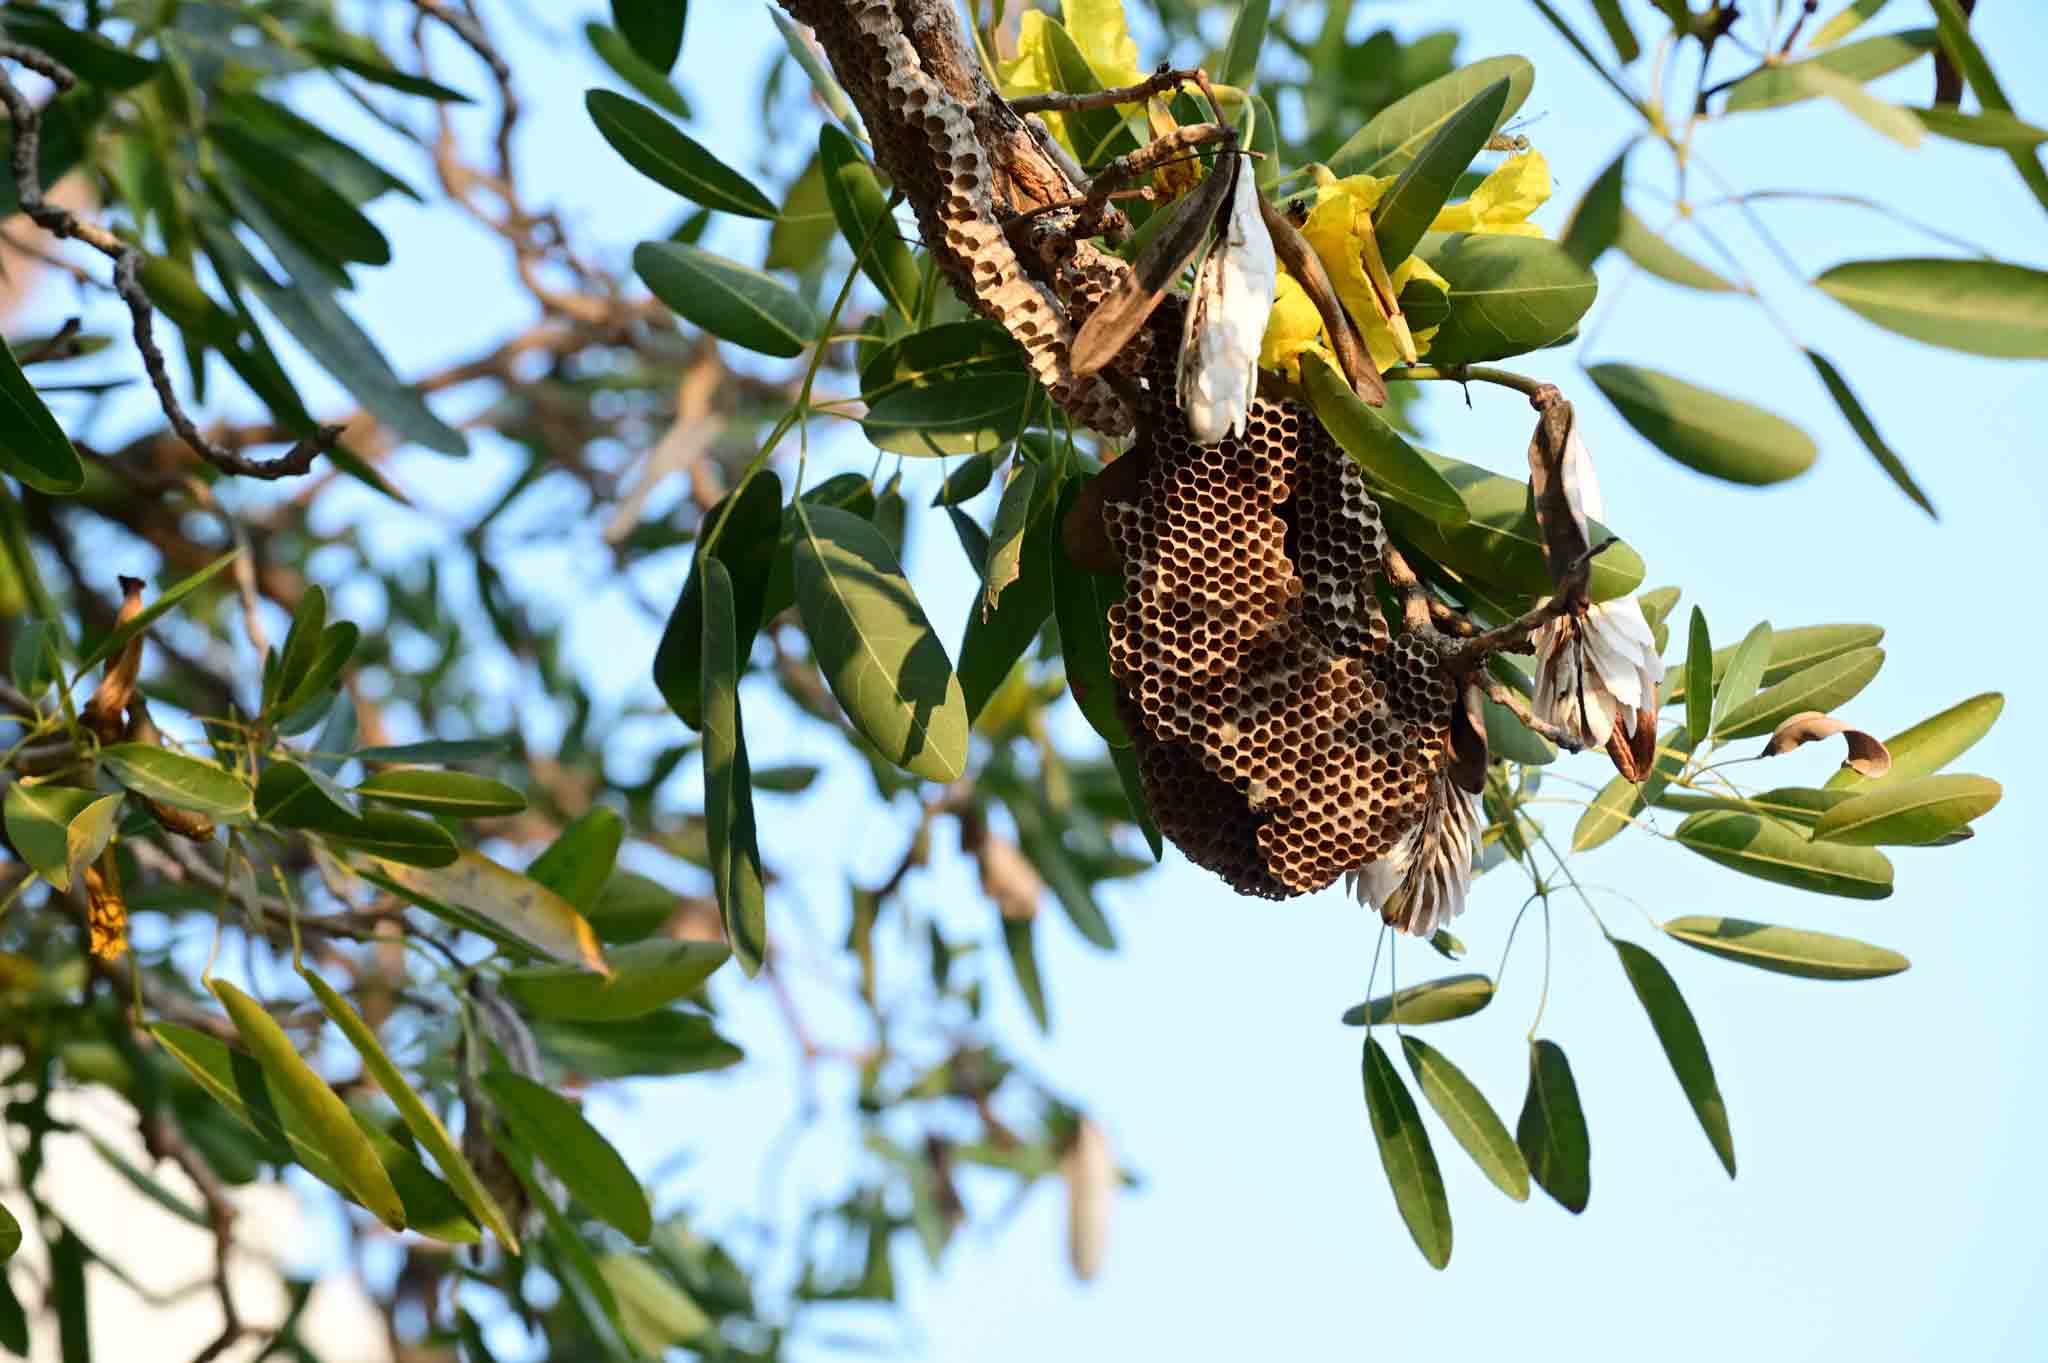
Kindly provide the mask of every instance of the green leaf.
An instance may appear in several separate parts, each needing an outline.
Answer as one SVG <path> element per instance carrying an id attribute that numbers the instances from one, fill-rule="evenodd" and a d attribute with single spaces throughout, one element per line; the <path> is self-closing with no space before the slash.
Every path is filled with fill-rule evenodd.
<path id="1" fill-rule="evenodd" d="M 1483 719 L 1489 752 L 1494 758 L 1524 765 L 1537 766 L 1548 765 L 1557 759 L 1558 751 L 1553 743 L 1530 730 L 1504 706 L 1490 699 L 1482 701 Z"/>
<path id="2" fill-rule="evenodd" d="M 1650 778 L 1640 786 L 1619 774 L 1601 789 L 1574 826 L 1572 851 L 1588 851 L 1605 844 L 1631 825 L 1655 792 L 1659 791 L 1682 770 L 1696 744 L 1687 728 L 1678 725 L 1660 735 Z"/>
<path id="3" fill-rule="evenodd" d="M 1600 256 L 1619 240 L 1625 211 L 1624 195 L 1626 160 L 1635 143 L 1632 138 L 1593 182 L 1577 205 L 1561 239 L 1565 253 L 1582 266 L 1591 268 Z"/>
<path id="4" fill-rule="evenodd" d="M 257 1002 L 228 981 L 215 979 L 208 986 L 228 1013 L 267 1079 L 297 1112 L 351 1195 L 390 1228 L 401 1231 L 407 1224 L 406 1210 L 388 1173 L 338 1094 L 308 1065 L 281 1026 Z"/>
<path id="5" fill-rule="evenodd" d="M 1931 52 L 1936 44 L 1935 30 L 1923 28 L 1858 40 L 1799 61 L 1765 66 L 1728 89 L 1725 110 L 1730 113 L 1775 108 L 1817 97 L 1820 92 L 1804 78 L 1805 68 L 1816 67 L 1857 83 L 1867 83 L 1901 68 Z"/>
<path id="6" fill-rule="evenodd" d="M 821 127 L 818 152 L 828 202 L 841 232 L 864 270 L 885 299 L 905 319 L 916 317 L 920 281 L 919 268 L 891 212 L 876 174 L 841 127 L 828 123 Z"/>
<path id="7" fill-rule="evenodd" d="M 1969 14 L 1953 0 L 1931 0 L 1939 26 L 1939 40 L 1984 110 L 1997 113 L 2013 113 L 2013 106 L 1969 29 Z M 2048 208 L 2048 175 L 2033 148 L 2010 150 L 2008 154 L 2022 180 L 2044 208 Z"/>
<path id="8" fill-rule="evenodd" d="M 1868 414 L 1842 375 L 1825 356 L 1809 348 L 1805 352 L 1834 401 L 1859 438 L 1898 488 L 1931 517 L 1938 519 L 1932 503 L 1913 478 L 1901 459 L 1885 442 Z"/>
<path id="9" fill-rule="evenodd" d="M 1529 603 L 1554 591 L 1526 482 L 1496 475 L 1486 469 L 1424 450 L 1421 454 L 1455 488 L 1466 505 L 1468 523 L 1453 528 L 1439 525 L 1391 500 L 1381 510 L 1394 532 L 1443 567 Z M 1617 544 L 1594 560 L 1590 583 L 1591 598 L 1600 602 L 1631 593 L 1642 583 L 1644 568 L 1640 556 L 1626 544 Z M 1596 544 L 1614 535 L 1606 526 L 1591 521 L 1588 533 Z"/>
<path id="10" fill-rule="evenodd" d="M 652 1219 L 646 1193 L 616 1149 L 588 1122 L 577 1105 L 530 1079 L 502 1070 L 491 1070 L 482 1076 L 483 1085 L 497 1105 L 502 1119 L 519 1142 L 534 1153 L 558 1177 L 579 1206 L 626 1234 L 637 1243 L 646 1243 L 652 1232 Z"/>
<path id="11" fill-rule="evenodd" d="M 930 505 L 934 507 L 957 507 L 973 499 L 985 490 L 992 478 L 996 464 L 995 459 L 988 454 L 978 454 L 965 459 L 951 468 L 942 482 Z"/>
<path id="12" fill-rule="evenodd" d="M 714 210 L 770 221 L 778 215 L 774 204 L 751 183 L 653 109 L 611 91 L 594 88 L 585 94 L 586 109 L 604 139 L 637 171 L 680 196 Z"/>
<path id="13" fill-rule="evenodd" d="M 1734 811 L 1716 810 L 1688 815 L 1674 835 L 1676 841 L 1716 863 L 1756 878 L 1805 890 L 1847 898 L 1871 900 L 1888 898 L 1892 893 L 1893 868 L 1884 855 L 1871 849 L 1810 842 L 1799 830 L 1777 820 Z"/>
<path id="14" fill-rule="evenodd" d="M 1833 805 L 1817 820 L 1812 835 L 1815 841 L 1853 846 L 1922 845 L 1937 842 L 1995 807 L 2003 795 L 2001 786 L 1989 778 L 1964 774 L 1942 774 L 1883 784 Z"/>
<path id="15" fill-rule="evenodd" d="M 1416 1037 L 1403 1034 L 1401 1039 L 1404 1055 L 1422 1093 L 1456 1139 L 1490 1181 L 1516 1202 L 1527 1201 L 1530 1183 L 1528 1165 L 1512 1137 L 1478 1088 L 1444 1055 Z"/>
<path id="16" fill-rule="evenodd" d="M 453 866 L 461 854 L 451 833 L 430 819 L 388 810 L 374 809 L 347 823 L 316 825 L 323 839 L 339 846 L 369 854 L 386 862 L 395 862 L 428 870 Z M 293 806 L 294 817 L 312 817 L 298 813 L 305 806 Z"/>
<path id="17" fill-rule="evenodd" d="M 498 739 L 469 739 L 465 740 L 432 740 L 400 745 L 367 747 L 356 750 L 350 755 L 365 762 L 411 765 L 466 762 L 502 757 L 508 752 L 508 742 Z"/>
<path id="18" fill-rule="evenodd" d="M 1118 156 L 1137 150 L 1137 142 L 1127 129 L 1117 108 L 1101 108 L 1066 113 L 1059 115 L 1082 166 L 1092 168 Z M 1047 18 L 1043 30 L 1056 87 L 1067 94 L 1088 94 L 1104 88 L 1069 31 L 1059 22 Z"/>
<path id="19" fill-rule="evenodd" d="M 1384 177 L 1405 169 L 1436 132 L 1481 92 L 1505 78 L 1510 90 L 1497 116 L 1502 124 L 1519 110 L 1533 87 L 1535 72 L 1528 59 L 1515 55 L 1485 59 L 1445 75 L 1398 99 L 1373 117 L 1329 158 L 1328 165 L 1339 176 L 1362 174 Z M 1488 133 L 1500 131 L 1497 123 Z"/>
<path id="20" fill-rule="evenodd" d="M 1925 129 L 1913 113 L 1872 96 L 1859 82 L 1828 69 L 1816 62 L 1798 62 L 1782 68 L 1783 73 L 1813 94 L 1830 98 L 1872 129 L 1910 149 L 1916 149 L 1923 140 Z"/>
<path id="21" fill-rule="evenodd" d="M 1529 1086 L 1517 1126 L 1517 1143 L 1537 1184 L 1574 1215 L 1583 1212 L 1590 1197 L 1590 1148 L 1588 1132 L 1570 1066 L 1563 1050 L 1549 1040 L 1536 1040 L 1531 1046 Z"/>
<path id="22" fill-rule="evenodd" d="M 239 556 L 239 550 L 232 550 L 158 594 L 153 601 L 129 621 L 114 628 L 83 658 L 75 676 L 79 676 L 97 664 L 117 654 L 133 639 L 139 636 L 166 613 L 173 609 L 233 562 Z"/>
<path id="23" fill-rule="evenodd" d="M 1639 268 L 1669 283 L 1705 292 L 1738 292 L 1737 286 L 1672 246 L 1624 205 L 1614 244 Z"/>
<path id="24" fill-rule="evenodd" d="M 190 336 L 215 347 L 223 348 L 235 345 L 242 328 L 240 321 L 207 295 L 189 266 L 180 261 L 149 253 L 139 270 L 138 277 L 151 302 Z"/>
<path id="25" fill-rule="evenodd" d="M 333 40 L 302 40 L 300 46 L 326 64 L 341 68 L 377 85 L 440 102 L 471 103 L 470 97 L 451 88 L 397 69 L 368 40 L 347 36 Z"/>
<path id="26" fill-rule="evenodd" d="M 1814 664 L 1856 649 L 1874 646 L 1883 640 L 1885 631 L 1880 626 L 1865 624 L 1827 624 L 1779 630 L 1767 636 L 1765 665 L 1760 675 L 1752 679 L 1742 695 L 1733 699 L 1738 703 L 1753 694 L 1758 681 L 1773 683 Z M 1734 645 L 1716 650 L 1713 660 L 1713 674 L 1718 685 L 1727 676 L 1732 662 L 1742 645 Z M 1662 698 L 1668 704 L 1684 699 L 1687 690 L 1683 673 L 1668 677 L 1670 683 Z"/>
<path id="27" fill-rule="evenodd" d="M 1593 0 L 1593 7 L 1615 50 L 1619 61 L 1624 65 L 1634 62 L 1640 54 L 1640 46 L 1623 10 L 1621 0 Z"/>
<path id="28" fill-rule="evenodd" d="M 836 229 L 827 192 L 825 173 L 819 158 L 814 156 L 802 173 L 788 185 L 778 216 L 770 231 L 763 269 L 789 269 L 801 274 L 823 263 Z"/>
<path id="29" fill-rule="evenodd" d="M 1024 428 L 1041 390 L 1032 376 L 1022 373 L 968 373 L 942 382 L 897 388 L 872 401 L 861 423 L 868 440 L 879 449 L 910 456 L 941 456 L 990 452 L 1014 441 Z"/>
<path id="30" fill-rule="evenodd" d="M 476 852 L 464 851 L 447 866 L 431 867 L 397 864 L 386 855 L 381 858 L 379 878 L 415 904 L 462 926 L 482 925 L 555 959 L 581 964 L 602 973 L 607 967 L 589 923 L 563 898 L 531 878 L 505 868 Z"/>
<path id="31" fill-rule="evenodd" d="M 977 721 L 1054 611 L 1052 562 L 1062 552 L 1056 510 L 1060 488 L 1055 476 L 1021 460 L 1018 473 L 1007 488 L 990 537 L 989 557 L 984 570 L 985 595 L 970 610 L 959 652 L 958 676 L 970 724 Z M 1006 574 L 1012 580 L 992 607 L 981 603 L 991 599 Z M 1014 508 L 1025 520 L 1018 533 L 1005 518 Z"/>
<path id="32" fill-rule="evenodd" d="M 27 1315 L 5 1272 L 0 1272 L 0 1347 L 17 1356 L 27 1358 L 30 1346 L 30 1336 Z M 82 1270 L 77 1277 L 77 1286 L 84 1287 Z"/>
<path id="33" fill-rule="evenodd" d="M 1441 1174 L 1414 1101 L 1381 1046 L 1368 1034 L 1364 1041 L 1362 1069 L 1365 1098 L 1371 1126 L 1398 1209 L 1418 1249 L 1432 1266 L 1442 1270 L 1449 1261 L 1452 1245 L 1452 1226 Z"/>
<path id="34" fill-rule="evenodd" d="M 1380 1025 L 1390 1021 L 1399 1026 L 1414 1026 L 1457 1019 L 1480 1011 L 1490 1003 L 1494 994 L 1494 984 L 1488 977 L 1478 974 L 1460 974 L 1411 986 L 1354 1006 L 1343 1014 L 1342 1023 L 1352 1026 Z"/>
<path id="35" fill-rule="evenodd" d="M 1948 106 L 1914 107 L 1909 111 L 1930 133 L 1966 144 L 2024 152 L 2048 140 L 2048 130 L 2026 122 L 2007 111 L 1983 110 L 1969 113 Z"/>
<path id="36" fill-rule="evenodd" d="M 562 830 L 555 840 L 525 869 L 528 876 L 560 896 L 580 913 L 592 914 L 613 874 L 616 857 L 624 837 L 624 823 L 619 815 L 608 807 L 596 804 Z"/>
<path id="37" fill-rule="evenodd" d="M 1372 222 L 1384 265 L 1390 272 L 1407 260 L 1455 189 L 1460 176 L 1480 152 L 1505 116 L 1510 80 L 1504 77 L 1472 96 L 1459 110 L 1443 121 L 1388 188 L 1372 211 Z"/>
<path id="38" fill-rule="evenodd" d="M 1748 797 L 1732 797 L 1663 793 L 1656 801 L 1658 807 L 1686 812 L 1725 809 L 1745 813 L 1766 815 L 1781 821 L 1809 828 L 1832 806 L 1852 797 L 1847 791 L 1791 787 L 1781 787 Z"/>
<path id="39" fill-rule="evenodd" d="M 769 12 L 789 52 L 806 74 L 824 105 L 842 124 L 851 125 L 857 123 L 858 115 L 847 95 L 814 47 L 808 34 L 778 8 L 771 8 Z"/>
<path id="40" fill-rule="evenodd" d="M 1889 0 L 1852 0 L 1814 30 L 1807 44 L 1809 48 L 1817 49 L 1826 47 L 1840 41 L 1885 7 Z"/>
<path id="41" fill-rule="evenodd" d="M 298 969 L 326 1014 L 337 1025 L 362 1060 L 365 1069 L 392 1102 L 413 1137 L 427 1150 L 447 1179 L 453 1192 L 479 1221 L 495 1235 L 510 1254 L 519 1254 L 519 1238 L 506 1216 L 433 1111 L 406 1080 L 372 1030 L 345 997 L 331 987 L 316 972 L 302 966 Z"/>
<path id="42" fill-rule="evenodd" d="M 1006 799 L 1017 828 L 1018 847 L 1042 877 L 1071 923 L 1085 940 L 1102 951 L 1115 951 L 1117 944 L 1114 931 L 1093 894 L 1094 887 L 1063 840 L 1063 819 L 1051 806 L 1042 789 L 1036 787 Z"/>
<path id="43" fill-rule="evenodd" d="M 674 713 L 693 728 L 702 728 L 703 566 L 713 557 L 730 572 L 734 607 L 735 655 L 744 666 L 765 615 L 769 583 L 780 557 L 783 528 L 782 486 L 777 475 L 763 469 L 724 498 L 702 518 L 699 544 L 715 530 L 716 538 L 708 555 L 700 548 L 664 630 L 653 663 L 653 680 Z"/>
<path id="44" fill-rule="evenodd" d="M 765 880 L 761 867 L 738 688 L 742 662 L 737 653 L 734 593 L 725 565 L 711 558 L 704 563 L 702 636 L 705 809 L 707 850 L 726 935 L 749 978 L 758 973 L 766 957 Z"/>
<path id="45" fill-rule="evenodd" d="M 1599 292 L 1597 277 L 1558 243 L 1531 237 L 1485 233 L 1427 233 L 1423 238 L 1416 255 L 1445 278 L 1449 288 L 1448 310 L 1428 348 L 1427 363 L 1441 365 L 1476 363 L 1508 358 L 1550 346 L 1570 334 Z"/>
<path id="46" fill-rule="evenodd" d="M 1696 606 L 1692 610 L 1685 673 L 1687 678 L 1686 701 L 1686 728 L 1691 733 L 1706 734 L 1711 732 L 1713 695 L 1712 678 L 1712 648 L 1708 624 L 1701 610 Z"/>
<path id="47" fill-rule="evenodd" d="M 598 1258 L 597 1267 L 619 1305 L 622 1327 L 627 1335 L 649 1358 L 662 1358 L 666 1350 L 701 1336 L 713 1328 L 711 1319 L 683 1288 L 669 1278 L 650 1258 L 614 1251 Z"/>
<path id="48" fill-rule="evenodd" d="M 297 689 L 306 676 L 326 625 L 327 601 L 325 590 L 317 584 L 309 584 L 302 593 L 281 651 L 276 656 L 274 666 L 266 668 L 264 679 L 264 705 L 269 710 L 281 692 Z"/>
<path id="49" fill-rule="evenodd" d="M 1879 978 L 1907 970 L 1910 962 L 1900 954 L 1841 936 L 1712 916 L 1685 916 L 1663 924 L 1662 930 L 1677 940 L 1711 954 L 1773 972 L 1815 979 L 1844 980 Z"/>
<path id="50" fill-rule="evenodd" d="M 634 52 L 657 71 L 666 72 L 673 68 L 680 54 L 688 7 L 687 0 L 611 0 L 610 9 L 614 25 L 630 44 Z"/>
<path id="51" fill-rule="evenodd" d="M 671 1009 L 613 1021 L 545 1021 L 536 1024 L 536 1033 L 544 1048 L 573 1073 L 601 1078 L 615 1078 L 686 1074 L 730 1067 L 745 1058 L 742 1050 L 716 1032 L 709 1018 L 700 1013 Z"/>
<path id="52" fill-rule="evenodd" d="M 1910 727 L 1885 741 L 1892 758 L 1892 767 L 1884 777 L 1870 778 L 1846 766 L 1830 777 L 1825 787 L 1830 790 L 1867 791 L 1933 774 L 1971 748 L 1990 730 L 2002 711 L 2005 698 L 1999 693 L 1984 693 L 1968 699 Z"/>
<path id="53" fill-rule="evenodd" d="M 111 91 L 125 91 L 154 78 L 161 70 L 159 62 L 149 60 L 90 31 L 79 31 L 27 4 L 10 4 L 4 18 L 7 35 L 40 51 L 67 67 L 78 79 Z"/>
<path id="54" fill-rule="evenodd" d="M 520 791 L 503 783 L 467 772 L 418 767 L 397 767 L 378 771 L 354 787 L 357 795 L 396 807 L 452 818 L 476 818 L 499 817 L 519 813 L 527 807 L 526 798 Z"/>
<path id="55" fill-rule="evenodd" d="M 950 783 L 966 769 L 968 707 L 945 651 L 879 531 L 862 518 L 832 508 L 800 506 L 796 564 L 797 605 L 812 648 L 834 694 L 856 728 L 891 761 L 926 779 Z"/>
<path id="56" fill-rule="evenodd" d="M 1342 375 L 1312 351 L 1302 358 L 1302 376 L 1313 410 L 1326 431 L 1345 450 L 1375 490 L 1405 504 L 1438 525 L 1456 528 L 1471 519 L 1463 499 L 1442 473 L 1357 396 Z"/>
<path id="57" fill-rule="evenodd" d="M 521 967 L 506 972 L 501 983 L 505 994 L 533 1017 L 577 1021 L 611 1021 L 650 1013 L 696 992 L 733 953 L 722 943 L 681 940 L 658 940 L 633 943 L 608 953 L 610 976 L 563 965 Z"/>
<path id="58" fill-rule="evenodd" d="M 1271 5 L 1269 0 L 1245 0 L 1239 6 L 1224 47 L 1219 67 L 1219 79 L 1223 84 L 1248 89 L 1256 75 L 1259 57 L 1266 36 Z"/>
<path id="59" fill-rule="evenodd" d="M 718 337 L 766 355 L 787 359 L 803 352 L 815 338 L 819 322 L 808 302 L 769 275 L 699 248 L 675 242 L 651 241 L 638 244 L 633 255 L 635 271 L 657 299 L 678 315 Z"/>
<path id="60" fill-rule="evenodd" d="M 1718 718 L 1713 736 L 1719 739 L 1750 737 L 1769 733 L 1790 716 L 1810 710 L 1829 712 L 1858 695 L 1881 668 L 1885 655 L 1881 648 L 1866 648 L 1848 652 L 1793 674 L 1742 703 L 1733 705 Z"/>
<path id="61" fill-rule="evenodd" d="M 1613 941 L 1631 984 L 1647 1014 L 1677 1078 L 1713 1148 L 1731 1179 L 1736 1175 L 1736 1162 L 1726 1109 L 1702 1035 L 1671 974 L 1654 955 L 1632 942 Z"/>
<path id="62" fill-rule="evenodd" d="M 1818 452 L 1814 443 L 1800 428 L 1752 404 L 1697 386 L 1662 372 L 1632 365 L 1608 363 L 1588 367 L 1586 372 L 1627 422 L 1645 439 L 1675 460 L 1708 475 L 1741 484 L 1769 486 L 1805 473 Z"/>
<path id="63" fill-rule="evenodd" d="M 1130 810 L 1156 862 L 1163 860 L 1163 839 L 1148 804 L 1137 757 L 1133 748 L 1112 746 L 1109 753 Z"/>
<path id="64" fill-rule="evenodd" d="M 26 785 L 17 779 L 9 785 L 4 798 L 4 822 L 8 837 L 23 861 L 60 891 L 69 890 L 74 872 L 72 825 L 102 800 L 95 790 L 56 785 Z M 120 796 L 108 797 L 119 804 Z"/>
<path id="65" fill-rule="evenodd" d="M 0 1205 L 0 1264 L 12 1259 L 19 1249 L 23 1239 L 21 1227 L 15 1217 L 4 1205 Z M 23 1349 L 18 1352 L 25 1352 L 26 1342 L 24 1338 Z"/>
<path id="66" fill-rule="evenodd" d="M 1107 611 L 1123 594 L 1123 584 L 1114 577 L 1098 576 L 1070 562 L 1062 535 L 1053 535 L 1051 570 L 1054 607 L 1068 688 L 1081 712 L 1098 734 L 1113 747 L 1127 747 L 1132 742 L 1117 708 L 1117 687 L 1111 672 Z M 1078 479 L 1064 486 L 1052 523 L 1063 527 L 1082 489 Z"/>
<path id="67" fill-rule="evenodd" d="M 1996 261 L 1935 258 L 1902 258 L 1847 262 L 1825 271 L 1813 281 L 1816 286 L 1875 325 L 1926 343 L 1971 354 L 2010 358 L 2048 358 L 2048 272 Z"/>
<path id="68" fill-rule="evenodd" d="M 381 266 L 391 262 L 391 246 L 378 227 L 319 173 L 234 124 L 215 121 L 207 126 L 208 139 L 235 166 L 235 184 L 255 200 L 295 242 L 325 261 Z"/>
<path id="69" fill-rule="evenodd" d="M 421 197 L 403 180 L 355 148 L 281 104 L 246 90 L 226 91 L 211 91 L 211 114 L 232 118 L 258 139 L 281 148 L 288 148 L 304 163 L 323 176 L 352 203 L 361 205 L 391 191 L 418 202 Z"/>
<path id="70" fill-rule="evenodd" d="M 1036 957 L 1033 922 L 1031 918 L 1015 919 L 1006 918 L 1002 921 L 1005 949 L 1021 993 L 1041 1033 L 1049 1031 L 1049 1012 L 1042 979 Z"/>
<path id="71" fill-rule="evenodd" d="M 938 324 L 894 339 L 876 350 L 861 366 L 861 399 L 871 408 L 897 392 L 915 388 L 943 387 L 969 377 L 984 374 L 1029 376 L 1022 349 L 1001 327 L 983 318 Z"/>
<path id="72" fill-rule="evenodd" d="M 143 743 L 122 743 L 100 750 L 100 763 L 113 779 L 143 797 L 225 819 L 253 813 L 253 793 L 240 777 L 212 763 Z"/>

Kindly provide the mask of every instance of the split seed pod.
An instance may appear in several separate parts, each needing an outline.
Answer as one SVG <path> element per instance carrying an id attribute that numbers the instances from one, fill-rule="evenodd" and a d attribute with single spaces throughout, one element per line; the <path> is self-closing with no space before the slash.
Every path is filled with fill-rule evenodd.
<path id="1" fill-rule="evenodd" d="M 1261 218 L 1258 188 L 1241 166 L 1236 171 L 1230 208 L 1216 243 L 1197 270 L 1193 292 L 1186 309 L 1177 385 L 1179 402 L 1195 440 L 1207 444 L 1244 433 L 1256 388 L 1260 348 L 1277 287 L 1277 263 L 1272 240 Z"/>

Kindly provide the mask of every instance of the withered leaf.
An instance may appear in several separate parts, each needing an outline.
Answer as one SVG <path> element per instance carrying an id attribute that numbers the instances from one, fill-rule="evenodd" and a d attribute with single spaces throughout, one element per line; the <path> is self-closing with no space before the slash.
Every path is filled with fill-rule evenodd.
<path id="1" fill-rule="evenodd" d="M 1760 755 L 1766 757 L 1782 754 L 1802 745 L 1839 734 L 1844 736 L 1850 755 L 1843 765 L 1871 778 L 1884 776 L 1891 769 L 1892 757 L 1885 744 L 1870 733 L 1852 727 L 1840 719 L 1818 711 L 1806 711 L 1791 716 L 1777 727 Z"/>

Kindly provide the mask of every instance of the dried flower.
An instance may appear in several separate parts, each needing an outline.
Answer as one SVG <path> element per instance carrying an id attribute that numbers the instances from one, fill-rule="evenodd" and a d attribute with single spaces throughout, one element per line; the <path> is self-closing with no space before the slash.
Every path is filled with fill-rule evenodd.
<path id="1" fill-rule="evenodd" d="M 1446 771 L 1436 778 L 1422 816 L 1386 856 L 1346 874 L 1346 884 L 1360 902 L 1378 911 L 1385 922 L 1418 937 L 1431 938 L 1443 924 L 1463 912 L 1469 888 L 1478 824 L 1477 799 L 1460 789 Z"/>
<path id="2" fill-rule="evenodd" d="M 1197 271 L 1193 294 L 1187 307 L 1178 383 L 1180 403 L 1195 439 L 1208 444 L 1244 432 L 1256 386 L 1260 346 L 1273 304 L 1277 278 L 1277 263 L 1272 241 L 1261 215 L 1258 190 L 1248 165 L 1235 168 L 1236 182 L 1219 238 Z"/>

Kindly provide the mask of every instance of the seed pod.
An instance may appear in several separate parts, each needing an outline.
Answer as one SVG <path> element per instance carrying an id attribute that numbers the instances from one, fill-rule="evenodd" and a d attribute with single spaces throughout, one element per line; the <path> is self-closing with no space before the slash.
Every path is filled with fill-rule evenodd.
<path id="1" fill-rule="evenodd" d="M 106 666 L 102 680 L 79 714 L 81 722 L 104 743 L 118 742 L 123 726 L 123 715 L 136 692 L 144 637 L 138 633 Z M 142 595 L 144 584 L 141 580 L 123 576 L 119 580 L 124 592 L 124 601 L 117 614 L 115 628 L 121 628 L 142 613 Z"/>

